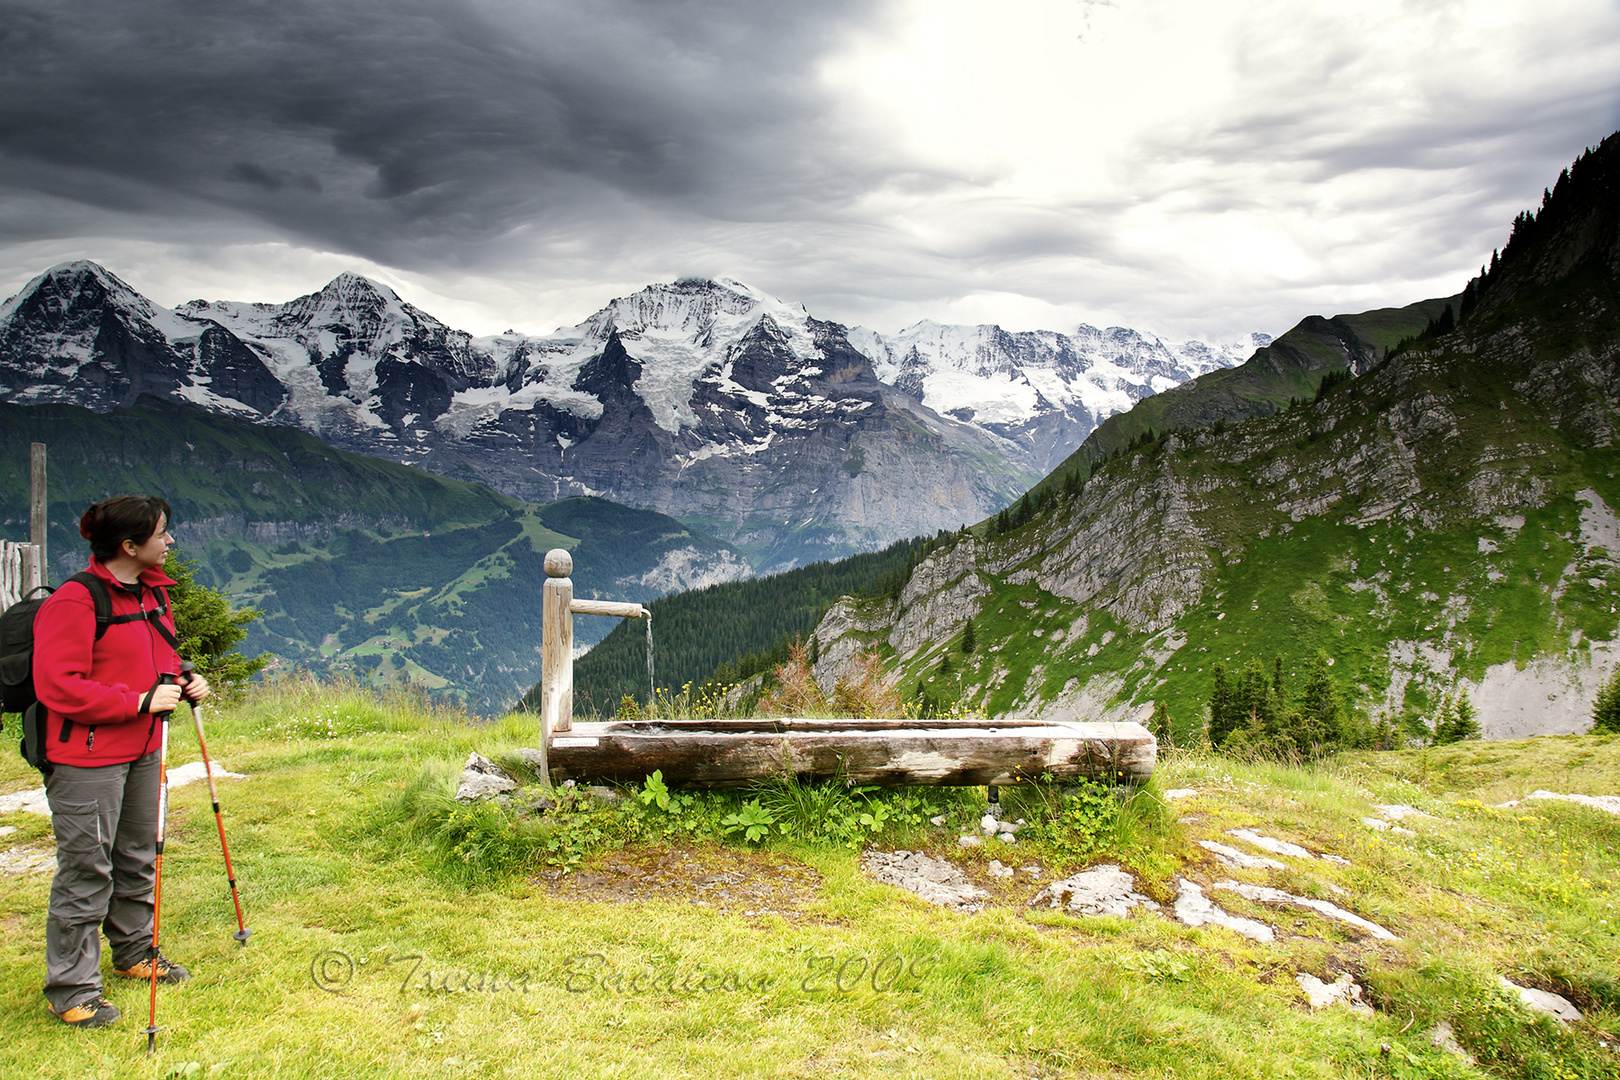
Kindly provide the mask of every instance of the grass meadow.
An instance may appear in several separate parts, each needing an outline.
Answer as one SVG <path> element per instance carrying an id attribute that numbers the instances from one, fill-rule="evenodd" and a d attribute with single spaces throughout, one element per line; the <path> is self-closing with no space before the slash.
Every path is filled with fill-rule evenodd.
<path id="1" fill-rule="evenodd" d="M 1137 793 L 1006 789 L 1006 810 L 1029 821 L 1016 845 L 957 846 L 985 808 L 984 789 L 853 790 L 784 783 L 733 793 L 671 792 L 655 781 L 607 802 L 578 788 L 555 791 L 547 813 L 531 813 L 532 787 L 506 807 L 454 803 L 454 783 L 471 749 L 521 771 L 513 752 L 539 740 L 537 718 L 518 714 L 492 724 L 347 687 L 286 680 L 206 715 L 211 755 L 246 779 L 220 781 L 220 797 L 252 938 L 240 948 L 205 783 L 175 790 L 164 874 L 163 951 L 194 971 L 188 984 L 160 990 L 156 1054 L 146 1056 L 147 986 L 106 978 L 123 1020 L 103 1030 L 69 1030 L 45 1011 L 41 994 L 48 873 L 0 877 L 0 1077 L 865 1077 L 1620 1077 L 1619 817 L 1574 804 L 1524 798 L 1535 790 L 1620 794 L 1620 737 L 1562 737 L 1354 756 L 1297 768 L 1175 752 Z M 990 895 L 977 912 L 940 909 L 861 873 L 865 848 L 920 850 L 951 860 Z M 1103 861 L 1125 865 L 1164 914 L 1085 918 L 1028 902 L 1047 881 Z M 1228 870 L 1196 843 L 1245 827 L 1349 861 L 1287 859 L 1287 870 Z M 1272 925 L 1278 940 L 1262 944 L 1215 926 L 1188 928 L 1168 916 L 1179 876 L 1196 882 L 1225 909 Z M 1340 904 L 1397 935 L 1379 941 L 1307 909 L 1263 904 L 1209 888 L 1218 879 L 1249 881 Z M 1353 975 L 1374 1010 L 1310 1009 L 1295 977 Z M 1569 997 L 1586 1019 L 1563 1025 L 1527 1012 L 1497 986 L 1498 975 Z M 16 812 L 0 849 L 50 850 L 49 819 Z M 1388 802 L 1417 808 L 1406 837 L 1362 824 Z M 11 753 L 0 759 L 0 794 L 38 786 L 37 775 Z M 189 719 L 176 717 L 170 767 L 199 757 Z M 1428 1034 L 1444 1021 L 1473 1061 L 1435 1048 Z M 992 858 L 1016 870 L 1010 880 L 990 873 Z"/>

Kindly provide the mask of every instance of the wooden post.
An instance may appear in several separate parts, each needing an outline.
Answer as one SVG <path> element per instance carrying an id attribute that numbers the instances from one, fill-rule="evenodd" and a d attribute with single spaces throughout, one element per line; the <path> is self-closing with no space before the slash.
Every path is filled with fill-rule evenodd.
<path id="1" fill-rule="evenodd" d="M 46 583 L 46 579 L 43 555 L 44 547 L 31 544 L 21 546 L 21 581 L 20 596 L 27 596 L 31 590 Z"/>
<path id="2" fill-rule="evenodd" d="M 547 579 L 543 588 L 542 633 L 543 638 L 541 692 L 543 729 L 548 740 L 553 733 L 566 732 L 572 729 L 572 656 L 573 644 L 572 621 L 573 588 L 571 579 L 572 559 L 567 550 L 553 549 L 547 553 L 544 562 Z"/>
<path id="3" fill-rule="evenodd" d="M 46 475 L 47 453 L 46 443 L 32 443 L 30 457 L 31 475 L 30 528 L 30 542 L 37 547 L 38 571 L 41 578 L 33 584 L 43 584 L 47 575 L 47 528 Z"/>

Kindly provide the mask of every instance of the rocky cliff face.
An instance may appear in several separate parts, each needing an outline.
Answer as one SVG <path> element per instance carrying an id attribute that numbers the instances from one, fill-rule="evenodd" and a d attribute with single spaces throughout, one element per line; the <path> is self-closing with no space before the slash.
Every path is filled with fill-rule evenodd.
<path id="1" fill-rule="evenodd" d="M 879 546 L 897 538 L 954 527 L 1004 506 L 1110 410 L 1237 356 L 1197 342 L 1172 350 L 1131 331 L 1008 336 L 995 328 L 932 327 L 891 341 L 825 321 L 734 281 L 689 280 L 655 286 L 615 301 L 579 325 L 550 335 L 477 338 L 450 328 L 367 279 L 345 273 L 317 292 L 280 305 L 196 300 L 166 312 L 92 263 L 53 267 L 0 308 L 0 399 L 21 403 L 69 402 L 104 412 L 148 394 L 235 416 L 298 427 L 336 446 L 483 482 L 533 502 L 587 493 L 674 515 L 750 548 L 763 569 Z M 964 393 L 980 402 L 1002 399 L 985 417 L 955 401 Z M 970 365 L 961 341 L 980 341 Z M 906 361 L 896 367 L 891 355 L 904 345 Z"/>

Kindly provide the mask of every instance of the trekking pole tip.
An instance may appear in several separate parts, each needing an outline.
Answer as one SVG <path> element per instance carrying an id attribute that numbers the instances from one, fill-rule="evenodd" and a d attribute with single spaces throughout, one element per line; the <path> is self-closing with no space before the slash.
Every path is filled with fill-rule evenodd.
<path id="1" fill-rule="evenodd" d="M 247 946 L 248 940 L 252 933 L 252 929 L 244 926 L 233 934 L 233 938 L 243 947 Z"/>

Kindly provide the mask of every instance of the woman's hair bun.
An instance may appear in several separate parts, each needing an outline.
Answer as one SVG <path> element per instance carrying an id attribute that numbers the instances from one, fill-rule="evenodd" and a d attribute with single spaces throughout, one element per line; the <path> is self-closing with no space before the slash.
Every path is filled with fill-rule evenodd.
<path id="1" fill-rule="evenodd" d="M 79 524 L 79 530 L 81 537 L 88 540 L 94 538 L 97 519 L 101 511 L 102 504 L 98 503 L 89 507 L 81 516 Z"/>

